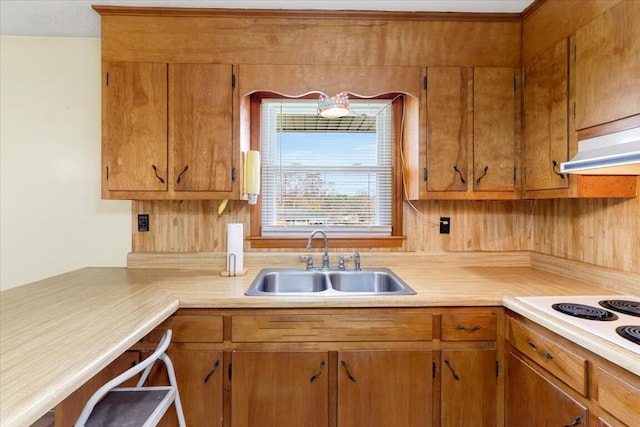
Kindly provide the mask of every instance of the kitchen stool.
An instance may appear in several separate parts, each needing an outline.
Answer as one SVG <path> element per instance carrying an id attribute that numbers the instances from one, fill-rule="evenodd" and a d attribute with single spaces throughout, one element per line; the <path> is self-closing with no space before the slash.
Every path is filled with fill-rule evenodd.
<path id="1" fill-rule="evenodd" d="M 98 389 L 89 399 L 74 427 L 90 427 L 94 426 L 107 427 L 125 426 L 132 427 L 149 427 L 157 425 L 173 401 L 175 405 L 179 426 L 186 426 L 179 395 L 175 374 L 172 363 L 166 352 L 172 336 L 172 332 L 169 328 L 163 336 L 154 352 L 149 357 L 108 382 Z M 147 379 L 152 368 L 157 360 L 161 360 L 165 363 L 169 379 L 169 386 L 143 386 Z M 142 374 L 135 387 L 116 387 L 141 372 Z"/>

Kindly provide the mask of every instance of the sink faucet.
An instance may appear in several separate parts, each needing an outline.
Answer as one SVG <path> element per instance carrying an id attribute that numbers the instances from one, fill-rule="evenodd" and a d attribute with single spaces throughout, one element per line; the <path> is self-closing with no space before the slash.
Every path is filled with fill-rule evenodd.
<path id="1" fill-rule="evenodd" d="M 360 271 L 361 269 L 361 265 L 360 256 L 359 252 L 355 252 L 353 255 L 355 265 L 354 268 L 356 271 Z"/>
<path id="2" fill-rule="evenodd" d="M 322 269 L 329 269 L 328 243 L 328 239 L 326 234 L 322 229 L 317 229 L 312 231 L 308 239 L 306 246 L 307 250 L 311 249 L 312 240 L 316 234 L 321 234 L 324 240 L 324 247 L 323 264 Z"/>

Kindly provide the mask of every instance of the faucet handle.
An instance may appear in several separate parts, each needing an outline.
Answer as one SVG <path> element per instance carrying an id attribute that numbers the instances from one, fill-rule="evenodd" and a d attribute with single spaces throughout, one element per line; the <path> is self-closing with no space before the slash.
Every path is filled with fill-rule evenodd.
<path id="1" fill-rule="evenodd" d="M 301 262 L 307 262 L 306 271 L 313 270 L 314 266 L 312 256 L 305 255 L 301 255 L 299 258 Z"/>
<path id="2" fill-rule="evenodd" d="M 341 255 L 339 258 L 339 263 L 338 268 L 342 270 L 345 270 L 345 261 L 348 260 L 352 259 L 354 257 L 351 255 Z"/>
<path id="3" fill-rule="evenodd" d="M 354 260 L 355 264 L 354 268 L 356 271 L 360 271 L 361 269 L 361 265 L 360 256 L 359 252 L 355 252 L 352 256 Z"/>

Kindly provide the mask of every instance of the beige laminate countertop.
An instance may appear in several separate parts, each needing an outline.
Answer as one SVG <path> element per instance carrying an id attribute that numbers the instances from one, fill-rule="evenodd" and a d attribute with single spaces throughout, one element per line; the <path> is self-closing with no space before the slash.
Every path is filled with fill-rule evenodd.
<path id="1" fill-rule="evenodd" d="M 525 266 L 511 267 L 471 267 L 431 266 L 415 265 L 387 266 L 417 291 L 417 295 L 377 297 L 248 297 L 243 294 L 260 268 L 250 268 L 246 276 L 228 278 L 220 276 L 218 270 L 106 268 L 86 268 L 6 291 L 0 292 L 0 426 L 28 426 L 144 336 L 180 307 L 225 308 L 387 307 L 454 306 L 501 306 L 511 296 L 550 295 L 583 295 L 616 294 L 612 290 Z M 526 316 L 526 307 L 513 307 Z"/>

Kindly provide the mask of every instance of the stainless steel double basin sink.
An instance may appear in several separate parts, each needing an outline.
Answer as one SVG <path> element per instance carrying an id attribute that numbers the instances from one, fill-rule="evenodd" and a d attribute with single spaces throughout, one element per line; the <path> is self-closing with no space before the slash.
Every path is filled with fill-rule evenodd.
<path id="1" fill-rule="evenodd" d="M 305 270 L 281 268 L 262 269 L 244 294 L 251 296 L 355 296 L 394 295 L 412 295 L 417 293 L 390 270 L 385 268 L 354 270 L 347 270 L 333 269 L 305 271 Z"/>

